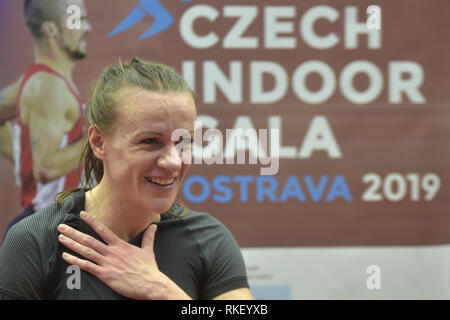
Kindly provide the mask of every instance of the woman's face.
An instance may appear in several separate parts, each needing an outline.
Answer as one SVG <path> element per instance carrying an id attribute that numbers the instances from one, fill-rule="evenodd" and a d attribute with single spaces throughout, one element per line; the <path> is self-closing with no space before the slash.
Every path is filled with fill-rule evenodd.
<path id="1" fill-rule="evenodd" d="M 119 191 L 124 200 L 135 206 L 157 213 L 166 212 L 174 202 L 190 164 L 182 163 L 182 156 L 179 143 L 185 143 L 189 145 L 183 147 L 185 152 L 191 152 L 191 144 L 189 140 L 181 141 L 171 141 L 172 132 L 177 129 L 186 129 L 193 136 L 196 111 L 194 102 L 189 92 L 177 93 L 160 93 L 134 88 L 127 88 L 120 91 L 117 108 L 118 116 L 109 135 L 104 137 L 104 159 L 105 177 L 110 181 L 109 185 Z"/>

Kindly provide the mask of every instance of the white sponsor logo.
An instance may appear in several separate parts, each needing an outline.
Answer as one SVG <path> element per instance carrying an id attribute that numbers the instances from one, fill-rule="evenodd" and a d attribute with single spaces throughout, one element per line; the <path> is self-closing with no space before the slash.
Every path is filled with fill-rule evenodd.
<path id="1" fill-rule="evenodd" d="M 68 289 L 70 290 L 77 289 L 77 290 L 81 289 L 81 274 L 79 266 L 71 265 L 67 268 L 66 273 L 71 275 L 67 278 L 66 284 Z"/>
<path id="2" fill-rule="evenodd" d="M 369 30 L 380 30 L 381 28 L 381 8 L 377 5 L 372 5 L 368 7 L 367 8 L 367 18 L 366 25 Z"/>
<path id="3" fill-rule="evenodd" d="M 66 25 L 68 29 L 72 30 L 76 29 L 77 30 L 81 30 L 81 9 L 79 6 L 75 5 L 71 5 L 67 7 L 66 13 L 70 15 L 68 17 L 66 20 Z"/>
<path id="4" fill-rule="evenodd" d="M 366 279 L 366 285 L 369 290 L 375 290 L 373 289 L 380 290 L 381 288 L 381 268 L 377 265 L 371 265 L 367 267 L 366 272 L 366 273 L 371 275 Z"/>

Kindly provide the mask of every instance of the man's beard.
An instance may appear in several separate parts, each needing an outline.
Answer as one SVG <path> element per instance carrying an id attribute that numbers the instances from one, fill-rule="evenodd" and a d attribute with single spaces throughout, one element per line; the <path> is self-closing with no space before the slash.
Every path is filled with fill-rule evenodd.
<path id="1" fill-rule="evenodd" d="M 82 52 L 78 50 L 74 50 L 72 51 L 68 51 L 69 55 L 75 60 L 81 60 L 85 58 L 86 57 L 86 53 L 84 52 Z"/>
<path id="2" fill-rule="evenodd" d="M 81 60 L 85 58 L 86 57 L 86 53 L 85 52 L 81 52 L 78 48 L 73 50 L 70 49 L 65 46 L 65 49 L 66 51 L 72 59 L 77 60 Z"/>
<path id="3" fill-rule="evenodd" d="M 64 49 L 69 56 L 70 57 L 75 61 L 84 59 L 86 56 L 87 55 L 86 52 L 84 52 L 80 51 L 79 46 L 79 42 L 78 45 L 75 49 L 71 49 L 63 42 L 61 44 Z M 80 43 L 82 41 L 84 37 L 80 39 Z"/>

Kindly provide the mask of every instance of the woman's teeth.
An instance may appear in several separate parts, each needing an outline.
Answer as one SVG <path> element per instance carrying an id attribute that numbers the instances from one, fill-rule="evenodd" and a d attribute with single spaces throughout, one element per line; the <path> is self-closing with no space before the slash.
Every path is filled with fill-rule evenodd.
<path id="1" fill-rule="evenodd" d="M 173 178 L 167 179 L 151 178 L 145 178 L 149 181 L 153 183 L 155 183 L 161 185 L 169 185 L 173 183 L 175 179 Z"/>

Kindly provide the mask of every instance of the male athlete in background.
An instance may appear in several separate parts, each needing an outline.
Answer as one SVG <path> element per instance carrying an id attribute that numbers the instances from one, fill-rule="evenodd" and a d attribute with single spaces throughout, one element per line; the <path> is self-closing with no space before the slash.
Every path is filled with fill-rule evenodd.
<path id="1" fill-rule="evenodd" d="M 69 188 L 77 187 L 79 183 L 79 164 L 82 147 L 86 144 L 84 109 L 84 103 L 72 80 L 72 71 L 77 61 L 84 58 L 87 52 L 86 36 L 90 29 L 83 0 L 25 0 L 24 5 L 25 22 L 33 37 L 35 57 L 35 63 L 31 65 L 18 82 L 1 91 L 0 98 L 0 138 L 0 153 L 8 159 L 14 158 L 16 177 L 21 186 L 21 202 L 25 209 L 22 214 L 12 221 L 8 227 L 54 201 L 55 194 Z M 67 9 L 71 4 L 81 8 L 80 29 L 68 29 L 66 22 L 70 15 Z M 11 120 L 16 117 L 13 131 L 7 120 Z M 13 144 L 9 141 L 13 135 Z M 13 105 L 16 100 L 17 106 Z"/>
<path id="2" fill-rule="evenodd" d="M 22 78 L 21 78 L 15 83 L 4 89 L 0 93 L 0 154 L 12 163 L 14 161 L 13 156 L 13 149 L 12 142 L 13 132 L 11 124 L 6 122 L 7 121 L 15 118 L 16 114 L 16 104 Z"/>

